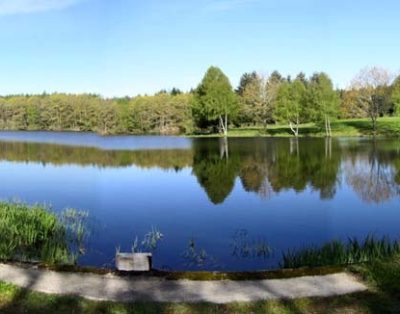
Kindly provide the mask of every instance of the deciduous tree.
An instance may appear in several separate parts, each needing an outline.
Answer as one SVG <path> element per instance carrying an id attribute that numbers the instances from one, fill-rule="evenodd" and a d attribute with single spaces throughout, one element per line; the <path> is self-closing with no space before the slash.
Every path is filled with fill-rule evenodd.
<path id="1" fill-rule="evenodd" d="M 400 116 L 400 76 L 396 78 L 392 86 L 391 101 L 393 105 L 395 115 Z"/>
<path id="2" fill-rule="evenodd" d="M 310 117 L 317 123 L 324 123 L 325 130 L 327 138 L 332 136 L 331 128 L 331 121 L 337 117 L 338 113 L 338 106 L 339 100 L 337 94 L 333 88 L 332 82 L 328 75 L 324 73 L 315 73 L 312 77 L 308 89 L 308 107 L 310 110 Z"/>
<path id="3" fill-rule="evenodd" d="M 227 137 L 228 129 L 228 118 L 233 116 L 237 113 L 239 108 L 237 99 L 228 78 L 226 76 L 219 68 L 211 66 L 207 71 L 202 81 L 197 88 L 195 92 L 194 103 L 193 107 L 195 115 L 202 117 L 208 120 L 218 120 L 220 129 L 220 130 Z"/>
<path id="4" fill-rule="evenodd" d="M 292 82 L 286 82 L 281 84 L 278 91 L 277 96 L 276 111 L 276 120 L 288 123 L 291 130 L 294 136 L 297 137 L 299 134 L 299 126 L 301 122 L 303 122 L 305 114 L 305 108 L 304 103 L 306 90 L 304 84 L 299 80 L 295 80 Z"/>
<path id="5" fill-rule="evenodd" d="M 387 89 L 391 81 L 391 74 L 385 69 L 377 67 L 366 67 L 359 72 L 353 80 L 351 88 L 355 89 L 358 93 L 358 104 L 363 111 L 370 117 L 374 133 L 376 132 L 377 124 L 377 120 L 380 115 L 383 115 L 386 102 Z"/>

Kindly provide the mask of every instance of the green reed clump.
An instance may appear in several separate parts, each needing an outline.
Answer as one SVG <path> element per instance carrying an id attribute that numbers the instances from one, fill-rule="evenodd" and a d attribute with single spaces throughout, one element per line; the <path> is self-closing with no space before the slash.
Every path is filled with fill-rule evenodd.
<path id="1" fill-rule="evenodd" d="M 362 241 L 360 241 L 355 238 L 351 238 L 346 242 L 335 240 L 331 242 L 327 243 L 320 247 L 313 247 L 295 251 L 289 251 L 283 254 L 283 260 L 281 264 L 282 268 L 316 267 L 320 266 L 341 265 L 347 265 L 377 260 L 390 257 L 400 253 L 400 241 L 391 241 L 387 236 L 377 240 L 373 235 L 369 235 Z"/>
<path id="2" fill-rule="evenodd" d="M 0 202 L 0 260 L 34 261 L 52 264 L 74 264 L 78 255 L 71 250 L 71 241 L 75 242 L 79 240 L 75 231 L 71 232 L 70 225 L 46 207 L 37 205 L 31 206 L 21 203 L 14 203 Z M 79 227 L 79 233 L 83 233 L 82 228 L 84 227 Z"/>

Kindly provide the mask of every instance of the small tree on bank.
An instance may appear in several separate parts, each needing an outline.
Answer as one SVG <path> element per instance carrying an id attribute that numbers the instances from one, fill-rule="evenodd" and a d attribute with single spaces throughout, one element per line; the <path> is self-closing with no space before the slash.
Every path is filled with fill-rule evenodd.
<path id="1" fill-rule="evenodd" d="M 306 89 L 302 81 L 296 79 L 292 82 L 285 82 L 280 85 L 277 95 L 276 102 L 276 107 L 275 116 L 278 121 L 282 121 L 288 123 L 290 129 L 295 137 L 298 137 L 299 133 L 299 126 L 303 119 L 305 113 L 305 109 L 304 102 Z"/>
<path id="2" fill-rule="evenodd" d="M 332 82 L 326 73 L 315 73 L 311 78 L 308 91 L 308 105 L 310 112 L 311 117 L 317 124 L 322 123 L 324 124 L 326 136 L 331 138 L 332 134 L 331 127 L 331 123 L 332 119 L 336 118 L 338 114 L 338 109 L 339 99 L 337 94 L 333 88 Z"/>
<path id="3" fill-rule="evenodd" d="M 360 71 L 358 75 L 353 79 L 352 88 L 357 91 L 358 97 L 358 103 L 361 109 L 370 117 L 374 133 L 376 132 L 377 126 L 377 120 L 379 116 L 383 115 L 386 106 L 387 98 L 387 92 L 391 79 L 390 73 L 384 69 L 376 67 L 367 67 Z"/>
<path id="4" fill-rule="evenodd" d="M 262 76 L 257 74 L 245 87 L 240 97 L 241 106 L 242 110 L 244 116 L 251 121 L 256 124 L 261 124 L 267 127 L 267 123 L 273 120 L 273 102 L 274 96 L 272 88 L 269 83 L 268 78 Z"/>
<path id="5" fill-rule="evenodd" d="M 392 86 L 391 101 L 393 105 L 393 109 L 394 113 L 396 116 L 400 116 L 400 76 L 396 78 Z"/>
<path id="6" fill-rule="evenodd" d="M 228 130 L 228 119 L 235 115 L 238 111 L 238 103 L 234 92 L 228 78 L 226 76 L 218 67 L 210 67 L 207 71 L 202 81 L 195 91 L 194 96 L 193 111 L 195 116 L 201 119 L 205 119 L 209 121 L 218 121 L 220 132 L 227 136 Z"/>

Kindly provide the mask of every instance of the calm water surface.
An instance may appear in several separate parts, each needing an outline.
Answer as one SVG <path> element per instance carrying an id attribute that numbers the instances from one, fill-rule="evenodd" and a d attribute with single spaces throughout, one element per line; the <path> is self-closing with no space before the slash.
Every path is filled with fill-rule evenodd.
<path id="1" fill-rule="evenodd" d="M 129 252 L 136 237 L 140 240 L 154 227 L 165 235 L 154 251 L 154 268 L 184 270 L 195 269 L 232 270 L 251 270 L 277 268 L 285 251 L 321 244 L 333 239 L 362 238 L 369 234 L 397 238 L 400 234 L 400 140 L 336 139 L 276 139 L 272 138 L 230 139 L 192 139 L 172 137 L 144 137 L 125 136 L 103 137 L 92 134 L 37 132 L 0 132 L 0 198 L 4 200 L 16 199 L 31 203 L 49 203 L 57 212 L 70 207 L 88 211 L 90 216 L 90 233 L 85 254 L 78 259 L 81 265 L 113 267 L 116 248 Z"/>

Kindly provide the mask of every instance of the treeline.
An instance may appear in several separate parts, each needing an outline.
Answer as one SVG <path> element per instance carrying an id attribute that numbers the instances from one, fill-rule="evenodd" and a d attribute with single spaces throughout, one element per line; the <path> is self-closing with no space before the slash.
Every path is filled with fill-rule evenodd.
<path id="1" fill-rule="evenodd" d="M 84 94 L 79 95 L 65 94 L 53 94 L 10 96 L 0 98 L 0 128 L 11 130 L 41 130 L 64 131 L 91 131 L 103 134 L 136 133 L 142 134 L 147 133 L 172 134 L 192 132 L 190 103 L 191 95 L 182 93 L 174 95 L 170 93 L 162 92 L 153 96 L 140 96 L 133 98 L 104 99 L 96 95 Z"/>
<path id="2" fill-rule="evenodd" d="M 285 78 L 277 70 L 269 76 L 261 76 L 255 72 L 243 74 L 237 92 L 240 102 L 240 113 L 239 124 L 260 124 L 277 123 L 287 124 L 290 129 L 295 136 L 299 136 L 299 124 L 313 122 L 325 130 L 327 136 L 332 136 L 331 121 L 337 119 L 362 118 L 370 118 L 372 130 L 376 131 L 378 117 L 396 115 L 400 115 L 400 77 L 393 80 L 393 77 L 387 70 L 375 67 L 362 69 L 354 78 L 349 88 L 343 90 L 334 88 L 332 81 L 326 73 L 314 73 L 311 77 L 307 78 L 304 73 L 299 73 L 293 80 L 290 76 Z"/>
<path id="3" fill-rule="evenodd" d="M 326 135 L 331 136 L 331 122 L 336 119 L 345 118 L 370 118 L 372 130 L 376 130 L 376 121 L 379 116 L 400 114 L 400 78 L 393 79 L 386 70 L 374 67 L 362 70 L 354 79 L 350 87 L 344 90 L 335 89 L 329 76 L 324 73 L 314 73 L 310 78 L 301 73 L 294 78 L 282 76 L 277 70 L 267 77 L 254 72 L 243 74 L 238 87 L 234 90 L 229 80 L 218 67 L 210 67 L 196 89 L 184 93 L 175 88 L 170 91 L 161 91 L 154 95 L 107 99 L 91 94 L 64 94 L 60 93 L 35 95 L 17 95 L 0 97 L 0 129 L 9 130 L 91 131 L 106 134 L 191 134 L 195 132 L 219 132 L 227 134 L 228 126 L 259 125 L 266 127 L 271 124 L 281 123 L 287 125 L 295 136 L 299 136 L 299 123 L 313 122 L 325 129 Z"/>

